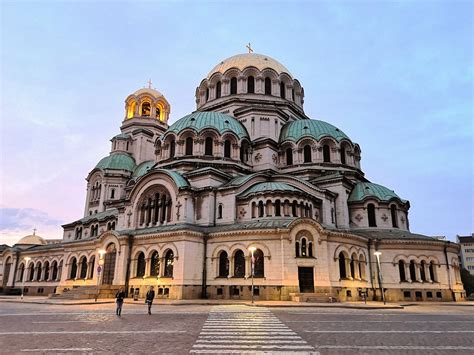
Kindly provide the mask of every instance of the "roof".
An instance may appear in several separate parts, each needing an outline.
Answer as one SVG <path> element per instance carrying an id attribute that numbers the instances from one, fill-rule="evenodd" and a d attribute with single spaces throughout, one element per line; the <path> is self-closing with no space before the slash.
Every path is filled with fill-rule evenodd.
<path id="1" fill-rule="evenodd" d="M 193 129 L 198 133 L 207 128 L 212 128 L 217 130 L 221 134 L 228 132 L 232 132 L 240 138 L 249 138 L 248 134 L 244 126 L 237 120 L 231 116 L 216 112 L 195 112 L 180 119 L 170 126 L 167 132 L 173 132 L 177 134 L 183 130 L 189 128 Z"/>
<path id="2" fill-rule="evenodd" d="M 112 154 L 102 159 L 98 163 L 95 168 L 103 170 L 107 169 L 114 170 L 121 170 L 134 171 L 135 167 L 135 162 L 133 158 L 127 154 L 123 153 L 112 153 Z"/>
<path id="3" fill-rule="evenodd" d="M 296 192 L 300 193 L 303 191 L 293 186 L 286 183 L 280 182 L 261 182 L 253 185 L 242 193 L 239 194 L 238 197 L 246 197 L 252 194 L 255 194 L 267 192 Z"/>
<path id="4" fill-rule="evenodd" d="M 373 239 L 389 239 L 412 240 L 425 240 L 440 241 L 440 239 L 420 234 L 412 233 L 408 231 L 397 229 L 383 229 L 372 228 L 368 229 L 347 230 L 348 233 L 354 234 Z"/>
<path id="5" fill-rule="evenodd" d="M 310 137 L 319 140 L 325 137 L 332 137 L 338 142 L 344 139 L 350 140 L 348 136 L 342 131 L 336 127 L 326 122 L 318 120 L 308 119 L 301 119 L 287 123 L 284 125 L 281 131 L 279 142 L 290 141 L 296 142 L 305 137 Z"/>
<path id="6" fill-rule="evenodd" d="M 459 241 L 459 243 L 474 243 L 474 234 L 471 236 L 457 236 Z"/>
<path id="7" fill-rule="evenodd" d="M 117 139 L 126 140 L 130 139 L 132 137 L 128 134 L 124 133 L 121 133 L 113 137 L 113 139 Z"/>
<path id="8" fill-rule="evenodd" d="M 366 182 L 358 182 L 355 186 L 349 196 L 348 202 L 360 202 L 368 198 L 374 198 L 380 201 L 384 201 L 386 202 L 392 199 L 397 199 L 403 203 L 407 202 L 406 200 L 402 200 L 394 191 L 387 188 L 383 186 L 374 183 Z"/>
<path id="9" fill-rule="evenodd" d="M 190 186 L 188 182 L 181 174 L 176 171 L 175 171 L 168 169 L 156 169 L 152 171 L 162 172 L 166 174 L 172 178 L 178 188 L 182 188 Z"/>
<path id="10" fill-rule="evenodd" d="M 73 222 L 63 225 L 63 227 L 65 227 L 76 224 L 80 223 L 82 224 L 86 224 L 92 221 L 99 221 L 104 220 L 108 218 L 114 217 L 118 217 L 118 209 L 116 208 L 112 208 L 105 211 L 90 215 Z"/>
<path id="11" fill-rule="evenodd" d="M 144 94 L 148 94 L 152 96 L 157 98 L 159 97 L 163 97 L 163 94 L 157 90 L 152 88 L 143 88 L 134 92 L 132 95 L 138 96 Z"/>
<path id="12" fill-rule="evenodd" d="M 260 173 L 253 173 L 251 174 L 238 176 L 229 181 L 225 186 L 239 186 L 245 183 L 258 174 Z"/>
<path id="13" fill-rule="evenodd" d="M 136 179 L 144 175 L 156 164 L 155 161 L 151 160 L 149 161 L 147 161 L 143 162 L 137 166 L 133 172 L 132 177 Z"/>
<path id="14" fill-rule="evenodd" d="M 29 235 L 22 238 L 15 244 L 17 245 L 44 245 L 48 243 L 41 237 L 37 235 L 33 234 L 34 235 Z"/>
<path id="15" fill-rule="evenodd" d="M 228 69 L 235 68 L 241 71 L 248 67 L 254 67 L 261 71 L 267 68 L 273 69 L 275 71 L 279 74 L 283 73 L 287 73 L 291 77 L 292 76 L 288 69 L 276 60 L 266 55 L 254 53 L 246 53 L 242 54 L 238 54 L 223 60 L 212 69 L 207 76 L 208 80 L 214 73 L 219 73 L 224 74 Z"/>

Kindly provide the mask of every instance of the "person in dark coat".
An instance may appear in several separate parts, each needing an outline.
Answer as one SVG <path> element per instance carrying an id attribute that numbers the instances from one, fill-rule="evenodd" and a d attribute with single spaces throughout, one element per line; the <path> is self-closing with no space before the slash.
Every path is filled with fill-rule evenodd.
<path id="1" fill-rule="evenodd" d="M 155 297 L 155 292 L 153 287 L 152 285 L 146 295 L 146 299 L 145 302 L 148 306 L 148 314 L 151 315 L 151 309 L 153 301 Z"/>
<path id="2" fill-rule="evenodd" d="M 125 292 L 124 292 L 123 288 L 120 288 L 118 292 L 117 292 L 115 296 L 116 300 L 116 314 L 117 316 L 121 316 L 121 313 L 124 300 L 125 296 Z"/>

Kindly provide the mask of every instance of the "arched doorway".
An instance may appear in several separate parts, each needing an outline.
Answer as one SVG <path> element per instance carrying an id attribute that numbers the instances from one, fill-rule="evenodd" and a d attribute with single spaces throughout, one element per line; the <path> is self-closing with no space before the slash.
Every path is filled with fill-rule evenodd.
<path id="1" fill-rule="evenodd" d="M 113 283 L 116 260 L 116 250 L 115 245 L 116 244 L 110 243 L 106 249 L 106 253 L 104 257 L 104 268 L 103 275 L 102 284 L 106 285 L 110 285 Z"/>

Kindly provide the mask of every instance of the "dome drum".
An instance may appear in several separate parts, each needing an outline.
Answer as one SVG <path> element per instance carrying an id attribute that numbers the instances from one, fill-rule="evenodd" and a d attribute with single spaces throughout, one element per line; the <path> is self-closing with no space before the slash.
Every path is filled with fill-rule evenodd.
<path id="1" fill-rule="evenodd" d="M 170 112 L 170 105 L 164 96 L 158 91 L 150 87 L 138 90 L 134 93 L 128 96 L 125 102 L 125 120 L 139 117 L 140 118 L 154 118 L 160 122 L 166 123 L 168 121 Z"/>

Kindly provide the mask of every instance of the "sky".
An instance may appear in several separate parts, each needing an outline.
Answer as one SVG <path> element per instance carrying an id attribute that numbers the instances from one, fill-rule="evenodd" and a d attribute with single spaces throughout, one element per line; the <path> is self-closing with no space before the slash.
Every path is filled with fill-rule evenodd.
<path id="1" fill-rule="evenodd" d="M 223 59 L 246 51 L 245 45 L 250 42 L 255 52 L 271 56 L 286 66 L 305 88 L 305 112 L 309 117 L 326 121 L 340 128 L 362 148 L 362 168 L 369 180 L 391 188 L 402 198 L 410 200 L 410 227 L 412 232 L 446 237 L 451 240 L 474 232 L 473 53 L 473 1 L 225 1 L 3 1 L 1 5 L 0 150 L 0 243 L 12 244 L 35 229 L 43 238 L 62 238 L 61 225 L 83 217 L 87 174 L 110 150 L 110 138 L 117 134 L 125 114 L 124 101 L 129 94 L 144 86 L 149 79 L 171 104 L 170 123 L 195 110 L 195 89 L 211 69 Z"/>

